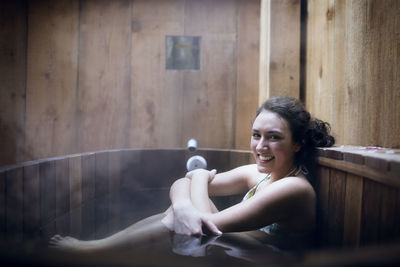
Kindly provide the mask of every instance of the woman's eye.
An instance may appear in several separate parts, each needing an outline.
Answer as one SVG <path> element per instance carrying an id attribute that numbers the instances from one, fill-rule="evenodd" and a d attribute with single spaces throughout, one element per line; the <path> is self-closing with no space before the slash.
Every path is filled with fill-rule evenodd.
<path id="1" fill-rule="evenodd" d="M 259 139 L 261 137 L 260 134 L 256 133 L 253 133 L 252 136 L 254 139 Z"/>
<path id="2" fill-rule="evenodd" d="M 277 135 L 271 135 L 271 137 L 270 135 L 268 139 L 272 141 L 277 141 L 281 139 L 281 137 Z"/>

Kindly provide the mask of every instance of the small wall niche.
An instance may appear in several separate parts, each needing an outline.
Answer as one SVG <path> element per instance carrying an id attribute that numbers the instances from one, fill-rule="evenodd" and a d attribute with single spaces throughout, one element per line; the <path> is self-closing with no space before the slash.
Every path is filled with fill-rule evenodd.
<path id="1" fill-rule="evenodd" d="M 197 36 L 166 36 L 166 70 L 200 70 L 200 51 L 201 37 Z"/>

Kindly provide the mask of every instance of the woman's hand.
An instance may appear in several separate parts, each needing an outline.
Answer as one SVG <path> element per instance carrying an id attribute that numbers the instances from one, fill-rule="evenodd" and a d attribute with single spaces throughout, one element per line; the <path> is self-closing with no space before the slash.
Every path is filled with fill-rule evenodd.
<path id="1" fill-rule="evenodd" d="M 177 254 L 180 255 L 196 257 L 205 256 L 207 255 L 207 247 L 215 242 L 216 239 L 218 239 L 218 236 L 189 236 L 185 235 L 173 234 L 172 237 L 172 251 Z"/>
<path id="2" fill-rule="evenodd" d="M 192 179 L 195 175 L 196 177 L 198 176 L 207 177 L 208 179 L 208 183 L 210 183 L 214 178 L 217 172 L 216 169 L 214 169 L 210 171 L 203 169 L 198 169 L 191 171 L 187 173 L 186 173 L 185 177 L 189 179 Z"/>
<path id="3" fill-rule="evenodd" d="M 222 234 L 213 222 L 207 218 L 204 214 L 200 213 L 197 209 L 195 209 L 191 203 L 183 203 L 185 204 L 174 205 L 172 210 L 173 214 L 173 222 L 172 226 L 174 232 L 178 234 L 199 236 L 203 235 L 203 226 L 209 229 L 212 234 L 218 235 Z"/>

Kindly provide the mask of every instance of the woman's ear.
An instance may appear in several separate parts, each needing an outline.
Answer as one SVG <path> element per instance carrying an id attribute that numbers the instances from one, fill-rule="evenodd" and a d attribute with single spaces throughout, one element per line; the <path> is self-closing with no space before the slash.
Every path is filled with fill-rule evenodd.
<path id="1" fill-rule="evenodd" d="M 300 143 L 295 143 L 293 148 L 295 153 L 299 152 L 301 148 L 302 147 Z"/>

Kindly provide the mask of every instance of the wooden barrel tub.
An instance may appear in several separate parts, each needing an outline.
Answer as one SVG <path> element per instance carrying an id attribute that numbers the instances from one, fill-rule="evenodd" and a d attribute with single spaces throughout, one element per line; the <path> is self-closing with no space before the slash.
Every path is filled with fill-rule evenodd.
<path id="1" fill-rule="evenodd" d="M 98 256 L 82 261 L 82 257 L 65 257 L 57 252 L 48 253 L 46 246 L 49 238 L 55 234 L 68 235 L 85 240 L 102 238 L 128 226 L 139 219 L 164 211 L 169 205 L 169 187 L 175 179 L 183 176 L 186 172 L 186 160 L 193 155 L 201 155 L 206 158 L 210 169 L 214 168 L 221 172 L 235 167 L 254 162 L 249 151 L 202 149 L 192 152 L 182 149 L 122 149 L 72 155 L 27 162 L 13 166 L 0 168 L 0 237 L 2 249 L 1 261 L 7 263 L 49 263 L 54 264 L 78 262 L 95 265 L 100 259 L 104 265 L 104 258 Z M 287 263 L 322 264 L 360 263 L 373 261 L 390 263 L 399 261 L 400 219 L 400 177 L 399 173 L 400 160 L 396 157 L 383 157 L 346 148 L 319 149 L 319 163 L 316 190 L 318 197 L 318 247 L 313 250 L 290 255 L 283 253 L 270 253 L 267 257 L 260 257 L 260 263 L 283 264 Z M 130 252 L 128 256 L 106 257 L 110 265 L 144 264 L 143 257 L 132 257 L 136 253 Z M 220 208 L 238 201 L 241 196 L 214 199 Z M 221 260 L 242 265 L 246 263 L 231 258 L 225 253 Z M 165 265 L 165 257 L 159 256 L 159 261 L 151 261 L 155 265 Z M 170 264 L 187 262 L 187 257 L 173 260 Z M 209 262 L 215 262 L 215 258 L 208 257 Z M 363 253 L 372 249 L 375 253 Z"/>

